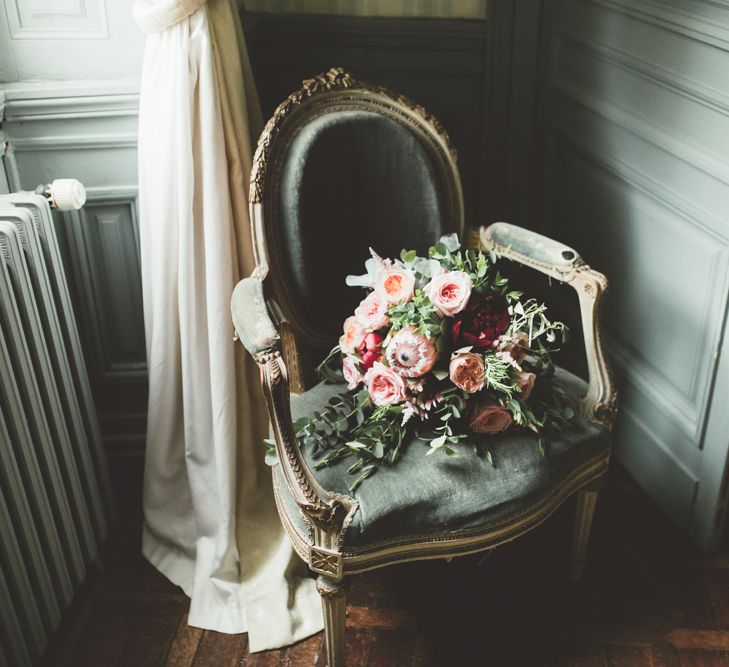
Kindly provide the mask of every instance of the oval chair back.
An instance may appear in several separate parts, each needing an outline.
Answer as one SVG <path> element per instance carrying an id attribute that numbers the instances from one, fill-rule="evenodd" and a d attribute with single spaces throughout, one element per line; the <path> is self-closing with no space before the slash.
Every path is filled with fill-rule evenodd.
<path id="1" fill-rule="evenodd" d="M 371 246 L 383 257 L 395 257 L 401 248 L 413 248 L 421 254 L 443 234 L 463 231 L 463 201 L 455 152 L 441 123 L 423 108 L 383 88 L 358 82 L 340 67 L 309 80 L 278 107 L 260 137 L 252 168 L 249 201 L 258 269 L 268 271 L 274 294 L 266 294 L 284 325 L 281 336 L 296 338 L 296 359 L 287 354 L 290 369 L 311 380 L 311 369 L 340 337 L 344 320 L 365 294 L 344 284 L 347 274 L 361 272 Z M 293 388 L 302 391 L 293 372 Z"/>

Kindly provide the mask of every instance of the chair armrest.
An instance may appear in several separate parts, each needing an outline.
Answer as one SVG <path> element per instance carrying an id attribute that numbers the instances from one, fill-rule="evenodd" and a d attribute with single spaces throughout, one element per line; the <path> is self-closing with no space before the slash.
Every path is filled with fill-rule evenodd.
<path id="1" fill-rule="evenodd" d="M 582 402 L 587 418 L 606 426 L 611 427 L 617 413 L 617 394 L 603 347 L 599 316 L 602 299 L 609 285 L 604 275 L 590 268 L 573 249 L 542 235 L 508 223 L 499 222 L 480 229 L 480 242 L 484 247 L 572 286 L 578 294 L 589 375 L 588 391 Z"/>
<path id="2" fill-rule="evenodd" d="M 274 433 L 276 451 L 286 483 L 296 502 L 322 532 L 328 534 L 340 526 L 349 511 L 347 499 L 339 496 L 335 497 L 320 486 L 313 476 L 300 451 L 293 426 L 290 409 L 290 393 L 287 371 L 281 351 L 281 339 L 271 318 L 265 301 L 263 281 L 259 272 L 255 272 L 251 277 L 241 280 L 234 289 L 231 301 L 231 312 L 237 335 L 258 365 L 261 372 L 261 383 Z"/>
<path id="3" fill-rule="evenodd" d="M 259 277 L 251 276 L 240 281 L 235 288 L 231 300 L 231 312 L 236 334 L 248 351 L 254 358 L 258 355 L 274 349 L 281 344 L 279 334 L 269 314 L 265 301 L 263 286 L 263 282 Z"/>

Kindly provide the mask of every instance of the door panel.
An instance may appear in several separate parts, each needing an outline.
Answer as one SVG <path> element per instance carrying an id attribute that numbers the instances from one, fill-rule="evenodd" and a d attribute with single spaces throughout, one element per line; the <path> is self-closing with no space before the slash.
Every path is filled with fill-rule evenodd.
<path id="1" fill-rule="evenodd" d="M 671 1 L 561 0 L 544 4 L 539 100 L 540 157 L 537 178 L 541 191 L 542 228 L 578 248 L 589 263 L 606 273 L 612 286 L 603 316 L 621 394 L 621 412 L 616 428 L 616 456 L 673 519 L 705 548 L 714 547 L 721 535 L 725 489 L 722 485 L 729 445 L 726 402 L 729 385 L 724 339 L 729 281 L 729 81 L 729 4 L 702 2 L 685 3 Z"/>

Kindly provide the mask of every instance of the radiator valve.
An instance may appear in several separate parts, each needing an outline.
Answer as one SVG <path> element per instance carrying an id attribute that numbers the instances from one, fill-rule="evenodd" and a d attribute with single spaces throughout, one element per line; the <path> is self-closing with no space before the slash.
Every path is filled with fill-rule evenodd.
<path id="1" fill-rule="evenodd" d="M 55 179 L 52 183 L 44 185 L 38 185 L 35 192 L 45 197 L 49 200 L 50 205 L 60 211 L 78 210 L 83 206 L 86 200 L 86 191 L 81 182 L 76 179 Z"/>

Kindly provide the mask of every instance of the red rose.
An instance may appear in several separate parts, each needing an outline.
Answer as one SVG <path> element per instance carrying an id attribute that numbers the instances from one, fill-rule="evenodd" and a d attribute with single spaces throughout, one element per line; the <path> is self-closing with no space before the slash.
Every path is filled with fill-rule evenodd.
<path id="1" fill-rule="evenodd" d="M 381 345 L 384 337 L 374 331 L 370 333 L 366 334 L 358 349 L 361 362 L 365 369 L 371 368 L 375 362 L 381 358 Z"/>
<path id="2" fill-rule="evenodd" d="M 470 345 L 477 349 L 484 349 L 489 347 L 495 339 L 507 331 L 510 323 L 507 300 L 497 293 L 485 294 L 472 294 L 470 299 L 465 309 L 456 315 L 452 324 L 452 331 L 454 342 L 457 346 L 465 346 Z"/>

